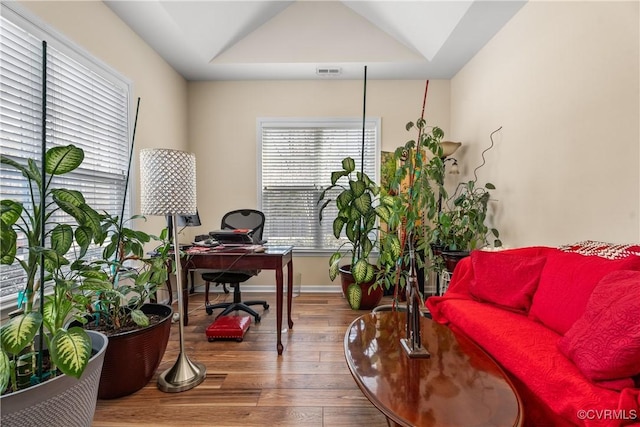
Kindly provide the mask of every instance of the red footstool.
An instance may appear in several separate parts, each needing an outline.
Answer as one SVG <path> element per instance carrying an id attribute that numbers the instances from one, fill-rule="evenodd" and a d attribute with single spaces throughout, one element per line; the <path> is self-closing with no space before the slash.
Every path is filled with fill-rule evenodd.
<path id="1" fill-rule="evenodd" d="M 251 321 L 249 316 L 220 316 L 206 329 L 206 334 L 210 343 L 216 339 L 234 339 L 238 342 L 244 341 L 243 340 L 244 335 L 249 328 Z"/>

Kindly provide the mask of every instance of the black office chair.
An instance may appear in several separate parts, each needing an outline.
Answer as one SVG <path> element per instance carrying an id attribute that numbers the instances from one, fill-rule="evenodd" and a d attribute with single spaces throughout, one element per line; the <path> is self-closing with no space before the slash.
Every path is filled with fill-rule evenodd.
<path id="1" fill-rule="evenodd" d="M 253 316 L 256 322 L 260 322 L 261 316 L 249 306 L 256 305 L 262 305 L 265 310 L 269 308 L 269 304 L 265 301 L 241 301 L 240 283 L 245 281 L 259 273 L 259 270 L 233 271 L 221 270 L 219 271 L 208 271 L 202 274 L 202 277 L 205 282 L 205 307 L 207 314 L 211 315 L 214 309 L 221 308 L 225 309 L 216 317 L 227 315 L 233 311 L 241 310 Z M 221 223 L 221 229 L 249 229 L 254 244 L 263 244 L 262 238 L 265 221 L 265 217 L 263 213 L 259 211 L 250 209 L 242 209 L 229 212 L 223 216 Z M 233 298 L 233 302 L 229 302 L 213 304 L 209 304 L 209 291 L 211 281 L 217 285 L 222 284 L 227 294 L 226 284 L 229 283 L 234 289 Z"/>

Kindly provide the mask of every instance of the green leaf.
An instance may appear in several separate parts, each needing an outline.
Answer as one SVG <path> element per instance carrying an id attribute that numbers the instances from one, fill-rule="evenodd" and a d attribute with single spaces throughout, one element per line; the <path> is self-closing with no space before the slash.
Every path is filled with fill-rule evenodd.
<path id="1" fill-rule="evenodd" d="M 354 193 L 350 190 L 346 190 L 342 192 L 341 192 L 336 199 L 336 207 L 337 207 L 339 211 L 343 211 L 349 207 L 354 198 Z"/>
<path id="2" fill-rule="evenodd" d="M 329 265 L 332 265 L 338 261 L 342 258 L 342 254 L 338 251 L 335 251 L 331 256 L 329 260 Z"/>
<path id="3" fill-rule="evenodd" d="M 132 319 L 138 326 L 145 327 L 149 325 L 149 319 L 146 315 L 145 313 L 138 309 L 134 309 L 136 310 L 131 310 L 131 317 Z"/>
<path id="4" fill-rule="evenodd" d="M 349 157 L 348 157 L 342 160 L 342 167 L 345 172 L 350 173 L 354 171 L 355 169 L 355 162 L 353 158 Z"/>
<path id="5" fill-rule="evenodd" d="M 485 188 L 490 190 L 494 190 L 497 188 L 491 183 L 486 183 L 485 186 Z"/>
<path id="6" fill-rule="evenodd" d="M 42 322 L 42 315 L 38 312 L 29 312 L 29 313 L 14 317 L 7 322 L 0 330 L 0 342 L 3 349 L 9 353 L 16 355 L 20 353 L 24 348 L 31 344 Z"/>
<path id="7" fill-rule="evenodd" d="M 347 237 L 350 242 L 354 242 L 358 241 L 359 229 L 357 221 L 349 220 L 351 221 L 348 221 L 345 228 L 345 232 Z"/>
<path id="8" fill-rule="evenodd" d="M 0 394 L 4 393 L 8 386 L 10 378 L 10 370 L 11 372 L 10 362 L 7 354 L 4 350 L 0 349 Z"/>
<path id="9" fill-rule="evenodd" d="M 365 193 L 353 200 L 353 205 L 357 210 L 360 214 L 364 215 L 368 213 L 371 209 L 372 205 L 372 201 L 370 193 Z"/>
<path id="10" fill-rule="evenodd" d="M 51 342 L 50 353 L 53 361 L 62 372 L 76 378 L 80 378 L 91 356 L 91 341 L 89 336 L 83 328 L 75 326 L 66 331 L 62 329 L 58 330 Z"/>
<path id="11" fill-rule="evenodd" d="M 346 176 L 350 173 L 346 171 L 333 171 L 331 175 L 331 180 L 332 186 L 335 186 L 338 180 L 344 176 Z"/>
<path id="12" fill-rule="evenodd" d="M 81 226 L 81 227 L 76 228 L 75 233 L 75 239 L 80 248 L 79 259 L 84 257 L 93 238 L 93 234 L 92 230 L 88 227 Z"/>
<path id="13" fill-rule="evenodd" d="M 22 174 L 24 176 L 35 183 L 39 187 L 41 183 L 41 179 L 39 171 L 37 165 L 33 161 L 34 168 L 28 168 L 20 164 L 9 158 L 4 156 L 0 156 L 0 162 L 7 165 L 19 170 Z M 29 165 L 31 165 L 32 159 L 28 160 Z"/>
<path id="14" fill-rule="evenodd" d="M 54 147 L 48 150 L 46 154 L 46 158 L 45 162 L 46 172 L 51 175 L 62 175 L 76 169 L 82 162 L 84 158 L 84 154 L 83 150 L 73 145 Z"/>
<path id="15" fill-rule="evenodd" d="M 53 229 L 51 233 L 51 248 L 58 254 L 62 256 L 66 254 L 69 250 L 73 242 L 73 231 L 71 226 L 67 224 L 57 224 Z"/>
<path id="16" fill-rule="evenodd" d="M 397 235 L 395 234 L 390 234 L 387 238 L 386 244 L 388 249 L 393 257 L 394 261 L 397 260 L 401 253 L 401 246 L 400 241 Z"/>
<path id="17" fill-rule="evenodd" d="M 2 200 L 0 202 L 1 214 L 0 219 L 4 224 L 4 226 L 10 226 L 16 223 L 20 217 L 24 209 L 22 204 L 12 200 Z"/>
<path id="18" fill-rule="evenodd" d="M 339 258 L 332 263 L 330 263 L 329 274 L 331 282 L 332 281 L 336 278 L 339 272 L 339 267 L 340 269 L 339 262 L 341 257 L 339 255 Z M 341 254 L 337 253 L 336 254 L 340 255 Z M 333 255 L 332 258 L 333 260 Z"/>
<path id="19" fill-rule="evenodd" d="M 73 206 L 78 207 L 86 203 L 85 199 L 83 195 L 80 191 L 75 190 L 61 189 L 53 189 L 51 191 L 54 201 L 58 204 L 62 202 L 69 204 Z"/>
<path id="20" fill-rule="evenodd" d="M 333 199 L 327 199 L 320 208 L 319 213 L 319 222 L 322 222 L 323 216 L 323 212 L 326 207 L 332 200 Z M 319 200 L 320 201 L 322 200 L 323 196 L 321 196 Z M 324 191 L 323 194 L 324 196 Z"/>
<path id="21" fill-rule="evenodd" d="M 387 223 L 390 221 L 391 211 L 387 206 L 383 205 L 380 205 L 375 208 L 375 210 L 377 214 L 383 221 Z"/>
<path id="22" fill-rule="evenodd" d="M 347 289 L 347 293 L 346 297 L 349 303 L 350 307 L 354 310 L 359 310 L 362 299 L 362 291 L 359 285 L 353 282 Z"/>
<path id="23" fill-rule="evenodd" d="M 5 230 L 3 229 L 0 234 L 0 263 L 2 264 L 9 265 L 13 264 L 17 251 L 17 233 L 13 229 L 9 229 Z"/>
<path id="24" fill-rule="evenodd" d="M 359 259 L 355 264 L 351 266 L 351 272 L 355 282 L 358 283 L 362 283 L 370 281 L 374 278 L 375 274 L 375 268 L 364 259 Z"/>
<path id="25" fill-rule="evenodd" d="M 359 197 L 363 194 L 366 189 L 366 183 L 362 181 L 357 180 L 359 181 L 350 180 L 349 183 L 350 188 L 355 198 Z"/>
<path id="26" fill-rule="evenodd" d="M 339 216 L 334 220 L 333 225 L 333 234 L 336 239 L 339 239 L 341 235 L 342 231 L 343 228 L 346 223 L 345 219 L 343 217 Z"/>
<path id="27" fill-rule="evenodd" d="M 385 196 L 380 197 L 380 204 L 388 207 L 392 207 L 394 204 L 395 197 L 389 195 L 385 195 Z"/>

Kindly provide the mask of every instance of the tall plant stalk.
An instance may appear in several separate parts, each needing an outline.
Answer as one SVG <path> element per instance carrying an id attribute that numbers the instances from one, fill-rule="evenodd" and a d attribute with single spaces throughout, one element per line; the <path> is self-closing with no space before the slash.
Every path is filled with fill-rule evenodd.
<path id="1" fill-rule="evenodd" d="M 45 225 L 46 217 L 45 213 L 46 199 L 44 183 L 46 182 L 46 113 L 47 79 L 47 42 L 42 40 L 42 84 L 43 90 L 41 118 L 41 170 L 42 184 L 39 191 L 40 221 L 41 226 L 40 237 L 41 246 L 44 246 L 46 235 Z M 44 252 L 41 251 L 39 257 L 39 263 L 41 267 L 39 272 L 40 290 L 40 313 L 44 318 L 44 300 L 45 294 L 44 290 L 45 272 L 43 267 L 45 259 Z M 42 381 L 43 373 L 43 360 L 42 353 L 39 353 L 37 363 L 37 378 Z M 39 330 L 39 349 L 44 349 L 44 324 L 41 324 Z"/>
<path id="2" fill-rule="evenodd" d="M 365 64 L 364 68 L 363 89 L 363 105 L 361 145 L 360 166 L 360 175 L 363 176 L 364 174 L 364 165 L 365 143 L 366 119 L 366 102 L 367 80 L 367 67 Z M 357 245 L 356 250 L 353 254 L 352 259 L 351 265 L 354 265 L 356 260 L 360 258 L 362 249 L 361 245 Z M 358 218 L 357 235 L 357 240 L 361 242 L 362 236 L 362 218 L 360 217 Z"/>

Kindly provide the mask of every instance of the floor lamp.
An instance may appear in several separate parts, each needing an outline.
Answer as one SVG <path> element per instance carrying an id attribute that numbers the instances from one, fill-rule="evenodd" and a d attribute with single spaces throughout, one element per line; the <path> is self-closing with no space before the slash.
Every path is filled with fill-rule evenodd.
<path id="1" fill-rule="evenodd" d="M 180 255 L 178 242 L 177 221 L 177 215 L 192 215 L 196 213 L 196 163 L 194 154 L 182 151 L 167 149 L 143 149 L 140 154 L 141 162 L 141 211 L 143 215 L 168 215 L 172 217 L 172 230 L 178 300 L 179 328 L 179 337 L 180 351 L 174 366 L 161 374 L 158 379 L 158 388 L 165 392 L 182 392 L 195 387 L 204 380 L 206 373 L 206 367 L 201 363 L 190 361 L 184 352 L 183 290 Z"/>

